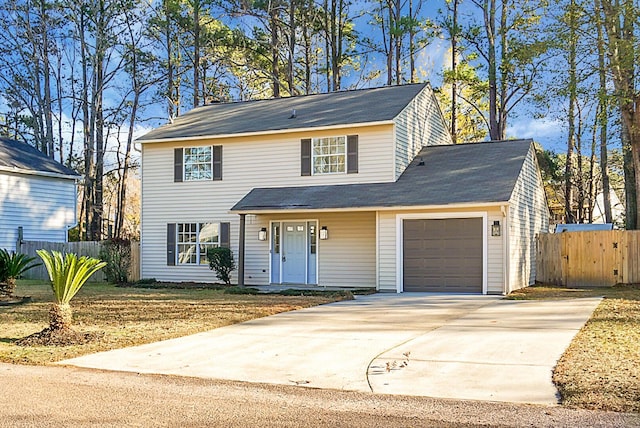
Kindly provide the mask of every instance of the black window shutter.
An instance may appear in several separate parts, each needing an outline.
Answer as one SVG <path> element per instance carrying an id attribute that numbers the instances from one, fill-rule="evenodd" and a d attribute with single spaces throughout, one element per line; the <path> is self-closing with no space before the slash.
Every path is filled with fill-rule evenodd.
<path id="1" fill-rule="evenodd" d="M 174 151 L 174 182 L 183 182 L 183 148 L 176 148 Z"/>
<path id="2" fill-rule="evenodd" d="M 220 247 L 225 248 L 230 248 L 230 223 L 228 222 L 222 222 L 221 224 L 220 222 L 219 239 Z"/>
<path id="3" fill-rule="evenodd" d="M 301 176 L 311 176 L 311 139 L 301 139 Z"/>
<path id="4" fill-rule="evenodd" d="M 168 223 L 167 226 L 167 266 L 174 266 L 176 263 L 176 253 L 175 255 L 176 247 L 176 223 Z"/>
<path id="5" fill-rule="evenodd" d="M 213 180 L 222 180 L 222 145 L 213 146 Z"/>
<path id="6" fill-rule="evenodd" d="M 347 135 L 347 174 L 358 173 L 358 135 Z"/>

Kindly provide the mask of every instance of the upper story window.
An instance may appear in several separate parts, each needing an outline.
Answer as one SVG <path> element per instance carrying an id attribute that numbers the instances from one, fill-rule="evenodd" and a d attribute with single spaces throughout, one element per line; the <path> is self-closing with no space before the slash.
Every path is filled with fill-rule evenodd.
<path id="1" fill-rule="evenodd" d="M 213 146 L 204 146 L 180 148 L 175 148 L 174 159 L 174 182 L 191 181 L 222 180 L 222 146 L 215 145 Z"/>
<path id="2" fill-rule="evenodd" d="M 339 174 L 344 173 L 349 174 L 358 173 L 358 135 L 341 136 L 318 138 L 307 138 L 301 140 L 300 162 L 301 168 L 301 176 L 321 175 L 330 174 Z"/>
<path id="3" fill-rule="evenodd" d="M 219 229 L 219 223 L 177 223 L 177 251 L 179 264 L 207 264 L 207 249 L 220 246 Z"/>
<path id="4" fill-rule="evenodd" d="M 204 147 L 200 147 L 184 148 L 184 181 L 208 180 L 212 180 L 213 161 L 212 150 L 212 146 L 206 146 Z"/>
<path id="5" fill-rule="evenodd" d="M 346 173 L 346 136 L 337 137 L 317 138 L 312 139 L 312 162 L 314 175 L 323 174 Z"/>

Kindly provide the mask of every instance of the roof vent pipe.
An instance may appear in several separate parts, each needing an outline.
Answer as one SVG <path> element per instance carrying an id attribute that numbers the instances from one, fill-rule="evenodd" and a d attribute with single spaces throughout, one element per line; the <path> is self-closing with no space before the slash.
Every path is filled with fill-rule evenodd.
<path id="1" fill-rule="evenodd" d="M 290 115 L 289 119 L 293 119 L 297 117 L 296 110 L 294 109 L 292 109 L 291 116 Z"/>

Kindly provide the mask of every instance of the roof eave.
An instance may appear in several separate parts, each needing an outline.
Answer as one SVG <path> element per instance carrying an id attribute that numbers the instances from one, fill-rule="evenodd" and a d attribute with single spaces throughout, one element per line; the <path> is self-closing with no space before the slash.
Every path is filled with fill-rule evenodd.
<path id="1" fill-rule="evenodd" d="M 82 176 L 78 175 L 71 175 L 59 173 L 52 172 L 31 170 L 19 168 L 12 167 L 0 166 L 0 172 L 5 172 L 17 174 L 30 175 L 40 176 L 49 178 L 53 178 L 75 180 L 80 180 Z"/>
<path id="2" fill-rule="evenodd" d="M 389 125 L 394 125 L 394 118 L 389 120 L 370 122 L 359 122 L 353 123 L 332 125 L 313 127 L 290 128 L 284 129 L 259 131 L 225 134 L 184 137 L 162 138 L 144 140 L 144 135 L 135 141 L 142 144 L 153 143 L 182 142 L 205 140 L 229 138 L 248 137 L 292 133 L 331 130 L 338 129 L 346 129 L 362 127 Z"/>
<path id="3" fill-rule="evenodd" d="M 509 204 L 509 201 L 494 201 L 490 202 L 475 202 L 433 205 L 414 205 L 392 206 L 372 206 L 354 207 L 332 208 L 277 208 L 255 209 L 247 209 L 229 210 L 228 213 L 233 214 L 252 214 L 256 215 L 265 214 L 297 213 L 318 212 L 353 212 L 376 211 L 396 211 L 419 210 L 461 209 L 465 209 L 481 207 L 484 208 L 505 206 Z"/>

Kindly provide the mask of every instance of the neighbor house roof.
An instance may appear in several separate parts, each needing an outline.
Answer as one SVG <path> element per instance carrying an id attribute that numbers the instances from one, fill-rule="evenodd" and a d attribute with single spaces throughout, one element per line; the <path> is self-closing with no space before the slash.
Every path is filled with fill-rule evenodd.
<path id="1" fill-rule="evenodd" d="M 392 121 L 428 84 L 427 83 L 357 90 L 263 100 L 227 103 L 216 103 L 196 108 L 183 115 L 176 118 L 173 123 L 162 126 L 137 139 L 140 142 L 179 139 L 189 139 L 241 134 L 262 133 L 280 131 L 382 122 Z"/>
<path id="2" fill-rule="evenodd" d="M 532 144 L 532 140 L 514 140 L 510 141 L 424 147 L 396 182 L 364 184 L 269 188 L 254 188 L 231 209 L 235 212 L 258 212 L 286 210 L 342 209 L 400 207 L 481 203 L 503 203 L 509 201 L 528 152 Z"/>
<path id="3" fill-rule="evenodd" d="M 62 176 L 65 178 L 76 178 L 80 176 L 77 173 L 58 162 L 50 158 L 32 146 L 24 142 L 6 138 L 0 138 L 0 171 L 6 171 L 20 173 L 26 173 L 50 176 Z"/>

